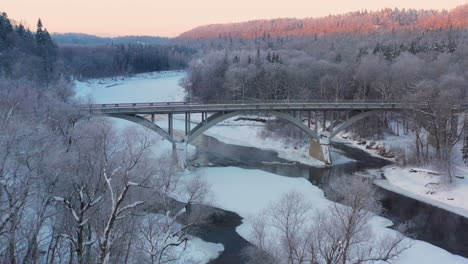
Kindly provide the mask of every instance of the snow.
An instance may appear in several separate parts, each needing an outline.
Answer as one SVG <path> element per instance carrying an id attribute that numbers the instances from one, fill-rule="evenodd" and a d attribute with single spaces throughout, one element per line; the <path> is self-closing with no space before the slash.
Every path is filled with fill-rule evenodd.
<path id="1" fill-rule="evenodd" d="M 258 148 L 265 150 L 269 150 L 277 152 L 279 157 L 285 159 L 316 167 L 322 167 L 326 166 L 323 162 L 313 159 L 309 154 L 309 144 L 292 145 L 292 144 L 285 141 L 288 139 L 274 139 L 270 137 L 263 137 L 261 134 L 263 127 L 263 123 L 252 121 L 234 121 L 239 117 L 234 117 L 223 122 L 218 125 L 207 130 L 204 134 L 211 136 L 224 143 Z M 332 156 L 333 164 L 336 165 L 355 161 L 338 154 L 341 152 L 332 151 Z M 258 116 L 249 116 L 252 118 L 256 118 Z"/>
<path id="2" fill-rule="evenodd" d="M 76 91 L 76 98 L 83 98 L 91 97 L 95 103 L 123 103 L 130 102 L 134 103 L 151 102 L 179 102 L 184 100 L 185 95 L 185 91 L 179 84 L 179 80 L 185 76 L 185 72 L 181 71 L 168 71 L 164 72 L 159 72 L 140 74 L 127 78 L 112 78 L 92 80 L 85 82 L 75 81 Z"/>
<path id="3" fill-rule="evenodd" d="M 312 207 L 316 210 L 320 210 L 326 208 L 331 202 L 325 198 L 322 190 L 312 184 L 304 178 L 290 178 L 258 170 L 251 170 L 232 167 L 227 167 L 223 168 L 206 168 L 200 169 L 197 173 L 204 175 L 205 180 L 210 184 L 212 193 L 212 198 L 214 205 L 223 209 L 236 212 L 244 218 L 243 223 L 237 228 L 237 232 L 242 236 L 248 240 L 250 239 L 251 227 L 250 223 L 253 216 L 263 211 L 277 201 L 284 195 L 292 191 L 302 194 Z M 451 263 L 468 263 L 468 259 L 463 258 L 452 254 L 442 249 L 425 242 L 416 240 L 412 240 L 412 247 L 403 253 L 395 263 L 402 264 L 406 264 L 423 263 L 428 264 Z M 386 227 L 392 225 L 390 220 L 380 217 L 375 217 L 372 222 L 373 229 L 380 235 L 389 234 L 397 232 Z"/>
<path id="4" fill-rule="evenodd" d="M 224 246 L 219 243 L 213 243 L 207 242 L 197 237 L 192 237 L 189 241 L 188 246 L 185 251 L 186 258 L 182 259 L 181 263 L 207 263 L 211 260 L 216 259 L 223 250 L 224 252 Z"/>
<path id="5" fill-rule="evenodd" d="M 453 183 L 449 183 L 446 176 L 429 167 L 400 167 L 393 165 L 377 171 L 373 170 L 371 171 L 376 178 L 380 178 L 381 171 L 385 174 L 386 180 L 376 180 L 375 184 L 383 188 L 440 208 L 447 210 L 453 213 L 468 217 L 468 179 L 464 178 L 462 179 L 453 177 Z M 386 134 L 383 139 L 373 141 L 378 145 L 383 146 L 389 150 L 403 153 L 407 157 L 414 155 L 414 136 L 410 130 L 406 136 L 403 132 L 403 128 L 401 125 L 399 136 Z M 452 155 L 453 161 L 453 166 L 452 171 L 455 176 L 462 176 L 468 174 L 468 168 L 464 163 L 459 150 L 463 147 L 460 141 L 453 149 Z M 339 140 L 344 140 L 343 137 L 354 147 L 359 148 L 374 156 L 381 157 L 373 150 L 366 149 L 365 145 L 360 145 L 355 141 L 350 141 L 349 138 L 352 137 L 352 133 L 342 133 L 338 135 Z M 459 127 L 464 119 L 460 118 L 460 122 Z M 410 170 L 418 171 L 412 173 Z M 392 124 L 394 129 L 396 124 Z M 393 161 L 395 159 L 388 159 Z"/>
<path id="6" fill-rule="evenodd" d="M 150 221 L 145 225 L 151 225 L 153 229 L 150 234 L 137 233 L 139 245 L 135 245 L 136 250 L 142 250 L 139 254 L 143 253 L 143 256 L 151 252 L 154 254 L 160 253 L 163 247 L 172 244 L 178 244 L 187 239 L 187 243 L 183 243 L 178 246 L 171 246 L 165 249 L 165 254 L 164 258 L 174 258 L 175 260 L 170 261 L 167 263 L 181 264 L 192 263 L 196 264 L 206 263 L 218 257 L 220 253 L 224 250 L 224 246 L 219 243 L 215 243 L 207 242 L 197 237 L 191 236 L 184 236 L 181 238 L 176 235 L 182 227 L 180 223 L 172 222 L 173 218 L 166 220 L 168 216 L 161 214 L 150 214 L 145 217 Z"/>
<path id="7" fill-rule="evenodd" d="M 62 197 L 55 196 L 52 198 L 56 201 L 60 202 L 64 202 L 66 200 Z"/>
<path id="8" fill-rule="evenodd" d="M 375 183 L 380 187 L 435 206 L 463 216 L 468 217 L 468 180 L 455 178 L 452 184 L 447 183 L 444 179 L 446 175 L 437 175 L 431 170 L 424 168 L 401 168 L 394 166 L 389 166 L 381 169 L 387 180 L 376 180 Z M 380 175 L 378 171 L 374 171 L 374 175 Z M 418 172 L 410 172 L 410 170 L 415 170 Z M 465 175 L 468 170 L 465 168 Z"/>

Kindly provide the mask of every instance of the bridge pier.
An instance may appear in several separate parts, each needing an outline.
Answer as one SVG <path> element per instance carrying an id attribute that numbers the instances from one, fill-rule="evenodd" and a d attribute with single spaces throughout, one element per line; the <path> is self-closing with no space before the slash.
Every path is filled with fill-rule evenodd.
<path id="1" fill-rule="evenodd" d="M 168 133 L 170 137 L 170 138 L 174 139 L 173 121 L 174 120 L 173 117 L 173 113 L 169 113 L 168 116 Z M 172 142 L 172 147 L 174 151 L 176 148 L 176 143 L 174 142 Z"/>
<path id="2" fill-rule="evenodd" d="M 318 118 L 318 112 L 316 111 L 314 111 L 315 124 L 314 129 L 315 127 L 315 133 L 318 134 L 318 127 L 319 123 Z"/>
<path id="3" fill-rule="evenodd" d="M 191 116 L 190 112 L 186 112 L 185 115 L 185 135 L 188 135 L 191 129 Z"/>
<path id="4" fill-rule="evenodd" d="M 330 153 L 330 138 L 326 136 L 322 135 L 321 136 L 320 140 L 314 139 L 316 138 L 311 138 L 310 142 L 309 151 L 309 155 L 314 158 L 323 162 L 327 165 L 332 165 L 332 161 Z"/>

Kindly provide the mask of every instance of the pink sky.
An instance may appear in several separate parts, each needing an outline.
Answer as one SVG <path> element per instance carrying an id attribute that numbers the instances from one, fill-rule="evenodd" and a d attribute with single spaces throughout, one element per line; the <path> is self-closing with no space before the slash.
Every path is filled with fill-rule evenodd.
<path id="1" fill-rule="evenodd" d="M 50 32 L 78 32 L 105 36 L 128 35 L 148 35 L 173 37 L 196 26 L 216 23 L 239 22 L 256 19 L 263 19 L 285 17 L 317 17 L 365 9 L 374 10 L 389 7 L 424 9 L 451 9 L 459 5 L 467 3 L 468 0 L 279 0 L 274 0 L 184 0 L 2 0 L 0 11 L 6 11 L 10 17 L 24 22 L 34 29 L 38 18 L 40 17 Z"/>

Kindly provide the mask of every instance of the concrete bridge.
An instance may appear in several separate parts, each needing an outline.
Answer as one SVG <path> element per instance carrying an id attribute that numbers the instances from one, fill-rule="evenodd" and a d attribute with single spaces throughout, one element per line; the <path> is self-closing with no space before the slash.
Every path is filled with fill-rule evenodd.
<path id="1" fill-rule="evenodd" d="M 136 123 L 154 131 L 172 143 L 190 143 L 208 129 L 223 121 L 232 117 L 246 115 L 271 115 L 288 121 L 306 133 L 311 137 L 310 155 L 328 164 L 332 163 L 329 152 L 329 145 L 331 140 L 340 132 L 354 123 L 368 116 L 385 111 L 399 111 L 412 108 L 418 105 L 398 102 L 364 101 L 336 101 L 332 102 L 316 101 L 293 102 L 279 101 L 264 101 L 260 102 L 227 102 L 205 103 L 171 102 L 96 104 L 84 105 L 80 106 L 80 117 L 99 116 L 105 116 L 127 120 Z M 185 136 L 181 139 L 175 139 L 173 126 L 174 118 L 177 114 L 183 115 L 185 122 Z M 155 123 L 155 115 L 167 115 L 168 128 L 166 131 Z M 202 121 L 193 127 L 191 119 L 193 115 L 200 115 Z M 463 109 L 465 106 L 456 106 Z"/>

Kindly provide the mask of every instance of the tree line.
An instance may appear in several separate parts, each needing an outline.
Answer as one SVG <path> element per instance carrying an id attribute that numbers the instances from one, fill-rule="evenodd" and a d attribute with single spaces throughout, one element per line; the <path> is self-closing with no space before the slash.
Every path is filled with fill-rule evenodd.
<path id="1" fill-rule="evenodd" d="M 181 46 L 175 45 L 168 45 L 122 44 L 111 44 L 107 45 L 88 46 L 82 45 L 64 45 L 59 47 L 59 53 L 65 65 L 73 76 L 80 78 L 94 78 L 111 77 L 149 72 L 171 70 L 178 70 L 186 68 L 190 59 L 195 52 L 194 50 Z"/>
<path id="2" fill-rule="evenodd" d="M 371 11 L 363 10 L 344 14 L 334 15 L 318 18 L 306 18 L 302 19 L 290 18 L 284 18 L 261 20 L 256 20 L 238 23 L 216 24 L 201 26 L 183 33 L 179 37 L 185 39 L 214 38 L 229 38 L 268 39 L 282 37 L 327 36 L 337 34 L 354 34 L 365 35 L 377 33 L 404 30 L 415 32 L 421 32 L 427 30 L 438 30 L 452 28 L 461 29 L 465 29 L 468 24 L 467 13 L 468 15 L 468 5 L 466 4 L 449 11 L 402 9 L 395 8 L 395 9 L 386 8 L 378 11 Z"/>
<path id="3" fill-rule="evenodd" d="M 127 43 L 115 44 L 87 45 L 57 45 L 53 40 L 40 19 L 38 21 L 36 31 L 33 32 L 20 23 L 10 19 L 4 11 L 0 17 L 0 76 L 18 79 L 26 79 L 39 82 L 44 86 L 48 86 L 61 79 L 114 77 L 114 76 L 134 74 L 146 72 L 184 69 L 196 51 L 186 46 L 168 43 L 162 44 Z M 129 41 L 134 39 L 128 37 Z"/>

